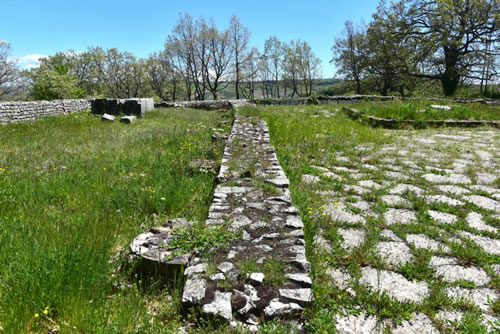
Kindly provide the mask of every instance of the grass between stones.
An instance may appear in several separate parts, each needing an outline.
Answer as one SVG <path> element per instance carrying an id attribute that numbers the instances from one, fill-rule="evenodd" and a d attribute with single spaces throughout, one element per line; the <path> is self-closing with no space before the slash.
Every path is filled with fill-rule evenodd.
<path id="1" fill-rule="evenodd" d="M 222 128 L 228 134 L 231 122 L 222 113 L 202 111 L 169 109 L 148 113 L 145 118 L 131 125 L 101 122 L 99 118 L 83 113 L 47 118 L 40 121 L 6 125 L 0 129 L 0 332 L 10 333 L 33 332 L 104 332 L 108 333 L 139 332 L 168 332 L 180 326 L 178 292 L 161 292 L 159 282 L 144 282 L 126 279 L 128 274 L 118 271 L 124 257 L 122 251 L 136 235 L 171 218 L 184 217 L 189 220 L 205 222 L 217 176 L 212 172 L 205 173 L 189 165 L 193 160 L 208 159 L 220 164 L 224 141 L 212 142 L 213 128 Z M 200 236 L 195 240 L 201 244 L 214 235 Z"/>
<path id="2" fill-rule="evenodd" d="M 414 101 L 410 102 L 400 101 L 392 101 L 390 102 L 377 103 L 369 102 L 357 103 L 352 105 L 353 108 L 363 111 L 365 114 L 382 118 L 390 119 L 423 121 L 428 120 L 444 120 L 448 119 L 459 120 L 500 120 L 500 107 L 495 105 L 487 105 L 478 103 L 462 104 L 451 104 L 453 103 L 444 104 L 440 102 L 430 101 Z M 448 105 L 452 109 L 446 110 L 430 107 L 438 105 Z"/>

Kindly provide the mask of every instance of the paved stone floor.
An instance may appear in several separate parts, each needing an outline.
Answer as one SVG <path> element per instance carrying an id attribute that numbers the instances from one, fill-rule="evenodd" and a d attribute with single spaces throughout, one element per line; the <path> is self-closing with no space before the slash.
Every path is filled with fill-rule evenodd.
<path id="1" fill-rule="evenodd" d="M 323 226 L 315 242 L 327 252 L 335 252 L 336 241 L 352 257 L 361 250 L 368 260 L 360 274 L 353 275 L 348 268 L 332 264 L 326 272 L 341 290 L 352 291 L 353 284 L 360 284 L 374 291 L 384 293 L 394 300 L 431 306 L 431 312 L 413 314 L 413 319 L 396 325 L 364 313 L 337 315 L 337 329 L 342 333 L 369 333 L 388 329 L 394 333 L 426 333 L 453 332 L 469 313 L 479 312 L 481 321 L 488 330 L 495 331 L 495 322 L 499 327 L 498 304 L 500 285 L 500 129 L 430 129 L 415 131 L 393 131 L 387 130 L 386 134 L 397 136 L 394 144 L 378 147 L 358 146 L 353 154 L 338 154 L 334 161 L 317 161 L 316 173 L 303 175 L 302 180 L 321 197 L 321 211 L 315 214 L 328 218 L 331 223 L 330 228 Z M 442 304 L 434 302 L 437 295 L 443 296 Z M 341 187 L 327 187 L 340 181 Z"/>

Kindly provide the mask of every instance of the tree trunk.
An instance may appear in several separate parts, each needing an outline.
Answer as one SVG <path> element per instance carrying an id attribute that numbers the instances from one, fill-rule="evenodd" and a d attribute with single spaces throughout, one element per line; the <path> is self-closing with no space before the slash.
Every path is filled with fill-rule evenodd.
<path id="1" fill-rule="evenodd" d="M 443 90 L 445 96 L 452 96 L 455 92 L 460 81 L 460 74 L 457 69 L 456 66 L 458 58 L 458 51 L 453 48 L 446 47 L 444 48 L 445 60 L 445 71 L 440 79 L 442 84 Z"/>

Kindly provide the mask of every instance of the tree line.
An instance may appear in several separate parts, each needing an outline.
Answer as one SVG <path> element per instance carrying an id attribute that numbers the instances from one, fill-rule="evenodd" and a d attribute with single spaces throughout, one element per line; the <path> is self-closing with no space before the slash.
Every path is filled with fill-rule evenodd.
<path id="1" fill-rule="evenodd" d="M 286 43 L 273 36 L 266 40 L 262 52 L 250 45 L 250 31 L 233 14 L 226 29 L 219 29 L 213 20 L 202 17 L 194 19 L 188 14 L 182 14 L 165 41 L 163 50 L 154 53 L 145 59 L 137 58 L 132 54 L 112 48 L 106 50 L 100 47 L 89 47 L 85 52 L 66 51 L 41 59 L 38 67 L 22 71 L 16 66 L 16 62 L 9 58 L 10 44 L 0 41 L 0 99 L 19 98 L 42 100 L 91 97 L 114 97 L 121 98 L 154 96 L 165 101 L 219 99 L 223 91 L 238 99 L 260 97 L 311 96 L 313 88 L 313 80 L 320 77 L 320 59 L 316 57 L 308 43 L 299 39 Z"/>
<path id="2" fill-rule="evenodd" d="M 500 36 L 500 2 L 496 0 L 401 0 L 388 3 L 382 0 L 368 25 L 361 22 L 358 26 L 347 20 L 341 35 L 336 38 L 332 48 L 333 58 L 331 62 L 335 64 L 340 75 L 351 83 L 358 94 L 369 91 L 376 91 L 383 95 L 395 93 L 402 95 L 410 95 L 420 87 L 438 82 L 445 96 L 453 96 L 458 88 L 467 83 L 479 85 L 481 93 L 486 93 L 499 74 Z"/>

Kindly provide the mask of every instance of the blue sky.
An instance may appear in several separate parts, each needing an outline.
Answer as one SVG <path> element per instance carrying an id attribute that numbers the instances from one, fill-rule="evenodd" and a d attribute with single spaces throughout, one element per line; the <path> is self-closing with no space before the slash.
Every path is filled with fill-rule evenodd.
<path id="1" fill-rule="evenodd" d="M 162 49 L 166 37 L 171 31 L 177 20 L 180 13 L 189 13 L 195 18 L 201 15 L 207 18 L 212 17 L 220 29 L 225 28 L 232 14 L 236 14 L 240 20 L 252 33 L 251 44 L 262 50 L 264 41 L 274 34 L 283 42 L 298 38 L 308 42 L 317 56 L 322 59 L 323 77 L 330 77 L 334 76 L 334 69 L 329 62 L 331 58 L 331 47 L 335 38 L 343 28 L 344 22 L 349 19 L 356 23 L 363 19 L 368 22 L 376 9 L 379 0 L 287 0 L 252 0 L 171 1 L 89 0 L 84 1 L 38 0 L 2 0 L 2 17 L 0 24 L 0 40 L 5 40 L 11 44 L 13 56 L 20 60 L 20 65 L 25 68 L 33 65 L 38 57 L 71 49 L 77 51 L 86 50 L 88 46 L 115 47 L 122 51 L 128 51 L 139 57 L 146 57 L 151 53 Z"/>

